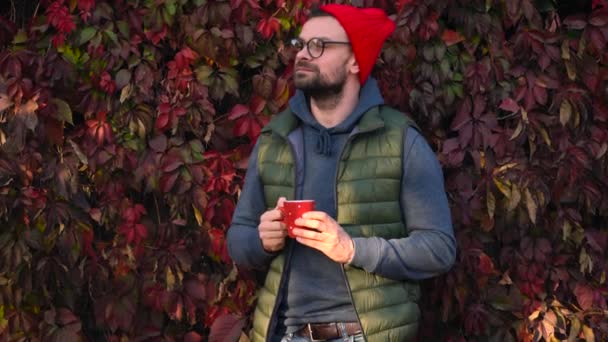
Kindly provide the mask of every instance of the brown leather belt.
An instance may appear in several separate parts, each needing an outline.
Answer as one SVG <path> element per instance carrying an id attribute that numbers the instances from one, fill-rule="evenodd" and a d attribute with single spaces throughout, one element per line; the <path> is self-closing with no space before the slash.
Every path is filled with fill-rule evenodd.
<path id="1" fill-rule="evenodd" d="M 319 341 L 335 339 L 342 337 L 341 329 L 339 327 L 339 323 L 312 323 L 308 324 L 297 332 L 297 335 L 309 337 L 312 341 Z M 344 328 L 347 335 L 350 336 L 360 334 L 362 331 L 361 327 L 358 322 L 343 322 Z"/>

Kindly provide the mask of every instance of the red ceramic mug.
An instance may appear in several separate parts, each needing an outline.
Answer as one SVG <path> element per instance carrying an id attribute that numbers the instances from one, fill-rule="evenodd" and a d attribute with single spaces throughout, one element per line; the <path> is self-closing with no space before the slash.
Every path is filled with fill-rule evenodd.
<path id="1" fill-rule="evenodd" d="M 282 207 L 279 208 L 283 214 L 283 221 L 287 226 L 288 232 L 288 236 L 294 239 L 293 229 L 297 227 L 295 224 L 296 219 L 301 217 L 305 213 L 314 210 L 315 206 L 315 200 L 289 200 L 284 202 Z"/>

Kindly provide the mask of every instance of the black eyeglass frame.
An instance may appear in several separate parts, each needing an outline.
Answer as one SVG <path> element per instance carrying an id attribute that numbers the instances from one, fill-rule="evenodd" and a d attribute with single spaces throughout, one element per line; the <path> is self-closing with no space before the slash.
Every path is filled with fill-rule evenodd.
<path id="1" fill-rule="evenodd" d="M 323 40 L 322 38 L 314 37 L 307 41 L 300 38 L 294 38 L 290 39 L 289 44 L 292 47 L 300 51 L 305 47 L 306 47 L 308 54 L 313 58 L 319 58 L 323 55 L 325 48 L 326 44 L 335 44 L 350 45 L 350 42 L 338 41 Z M 313 50 L 317 48 L 313 45 L 320 45 L 320 53 L 317 55 L 313 54 L 311 50 L 311 45 Z"/>

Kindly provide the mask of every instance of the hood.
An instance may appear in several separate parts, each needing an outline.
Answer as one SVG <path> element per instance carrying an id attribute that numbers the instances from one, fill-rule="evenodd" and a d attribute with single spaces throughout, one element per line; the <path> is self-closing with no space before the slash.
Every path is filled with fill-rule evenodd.
<path id="1" fill-rule="evenodd" d="M 295 95 L 290 99 L 289 104 L 290 108 L 294 115 L 298 117 L 303 124 L 313 129 L 317 137 L 317 142 L 315 148 L 316 152 L 320 154 L 329 155 L 331 150 L 331 135 L 336 134 L 348 133 L 353 129 L 363 114 L 372 108 L 384 104 L 384 101 L 377 84 L 376 80 L 370 77 L 361 89 L 358 103 L 352 113 L 343 121 L 334 127 L 328 128 L 324 127 L 315 119 L 310 110 L 309 101 L 302 91 L 297 90 Z"/>

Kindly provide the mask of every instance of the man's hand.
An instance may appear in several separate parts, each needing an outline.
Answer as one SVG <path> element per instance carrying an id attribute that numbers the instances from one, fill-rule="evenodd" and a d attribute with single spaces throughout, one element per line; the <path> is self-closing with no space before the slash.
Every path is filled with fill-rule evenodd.
<path id="1" fill-rule="evenodd" d="M 283 202 L 287 199 L 284 197 L 280 197 L 275 208 L 267 211 L 262 214 L 260 218 L 260 223 L 258 227 L 259 235 L 264 249 L 268 252 L 277 252 L 284 248 L 287 231 L 286 225 L 282 222 L 283 216 L 281 212 L 278 208 L 283 207 Z"/>
<path id="2" fill-rule="evenodd" d="M 295 221 L 296 225 L 307 229 L 297 228 L 292 231 L 298 242 L 315 249 L 319 250 L 331 259 L 339 263 L 347 263 L 351 261 L 354 255 L 354 244 L 351 237 L 344 230 L 333 218 L 324 212 L 318 211 L 312 211 L 304 214 L 300 218 Z"/>

